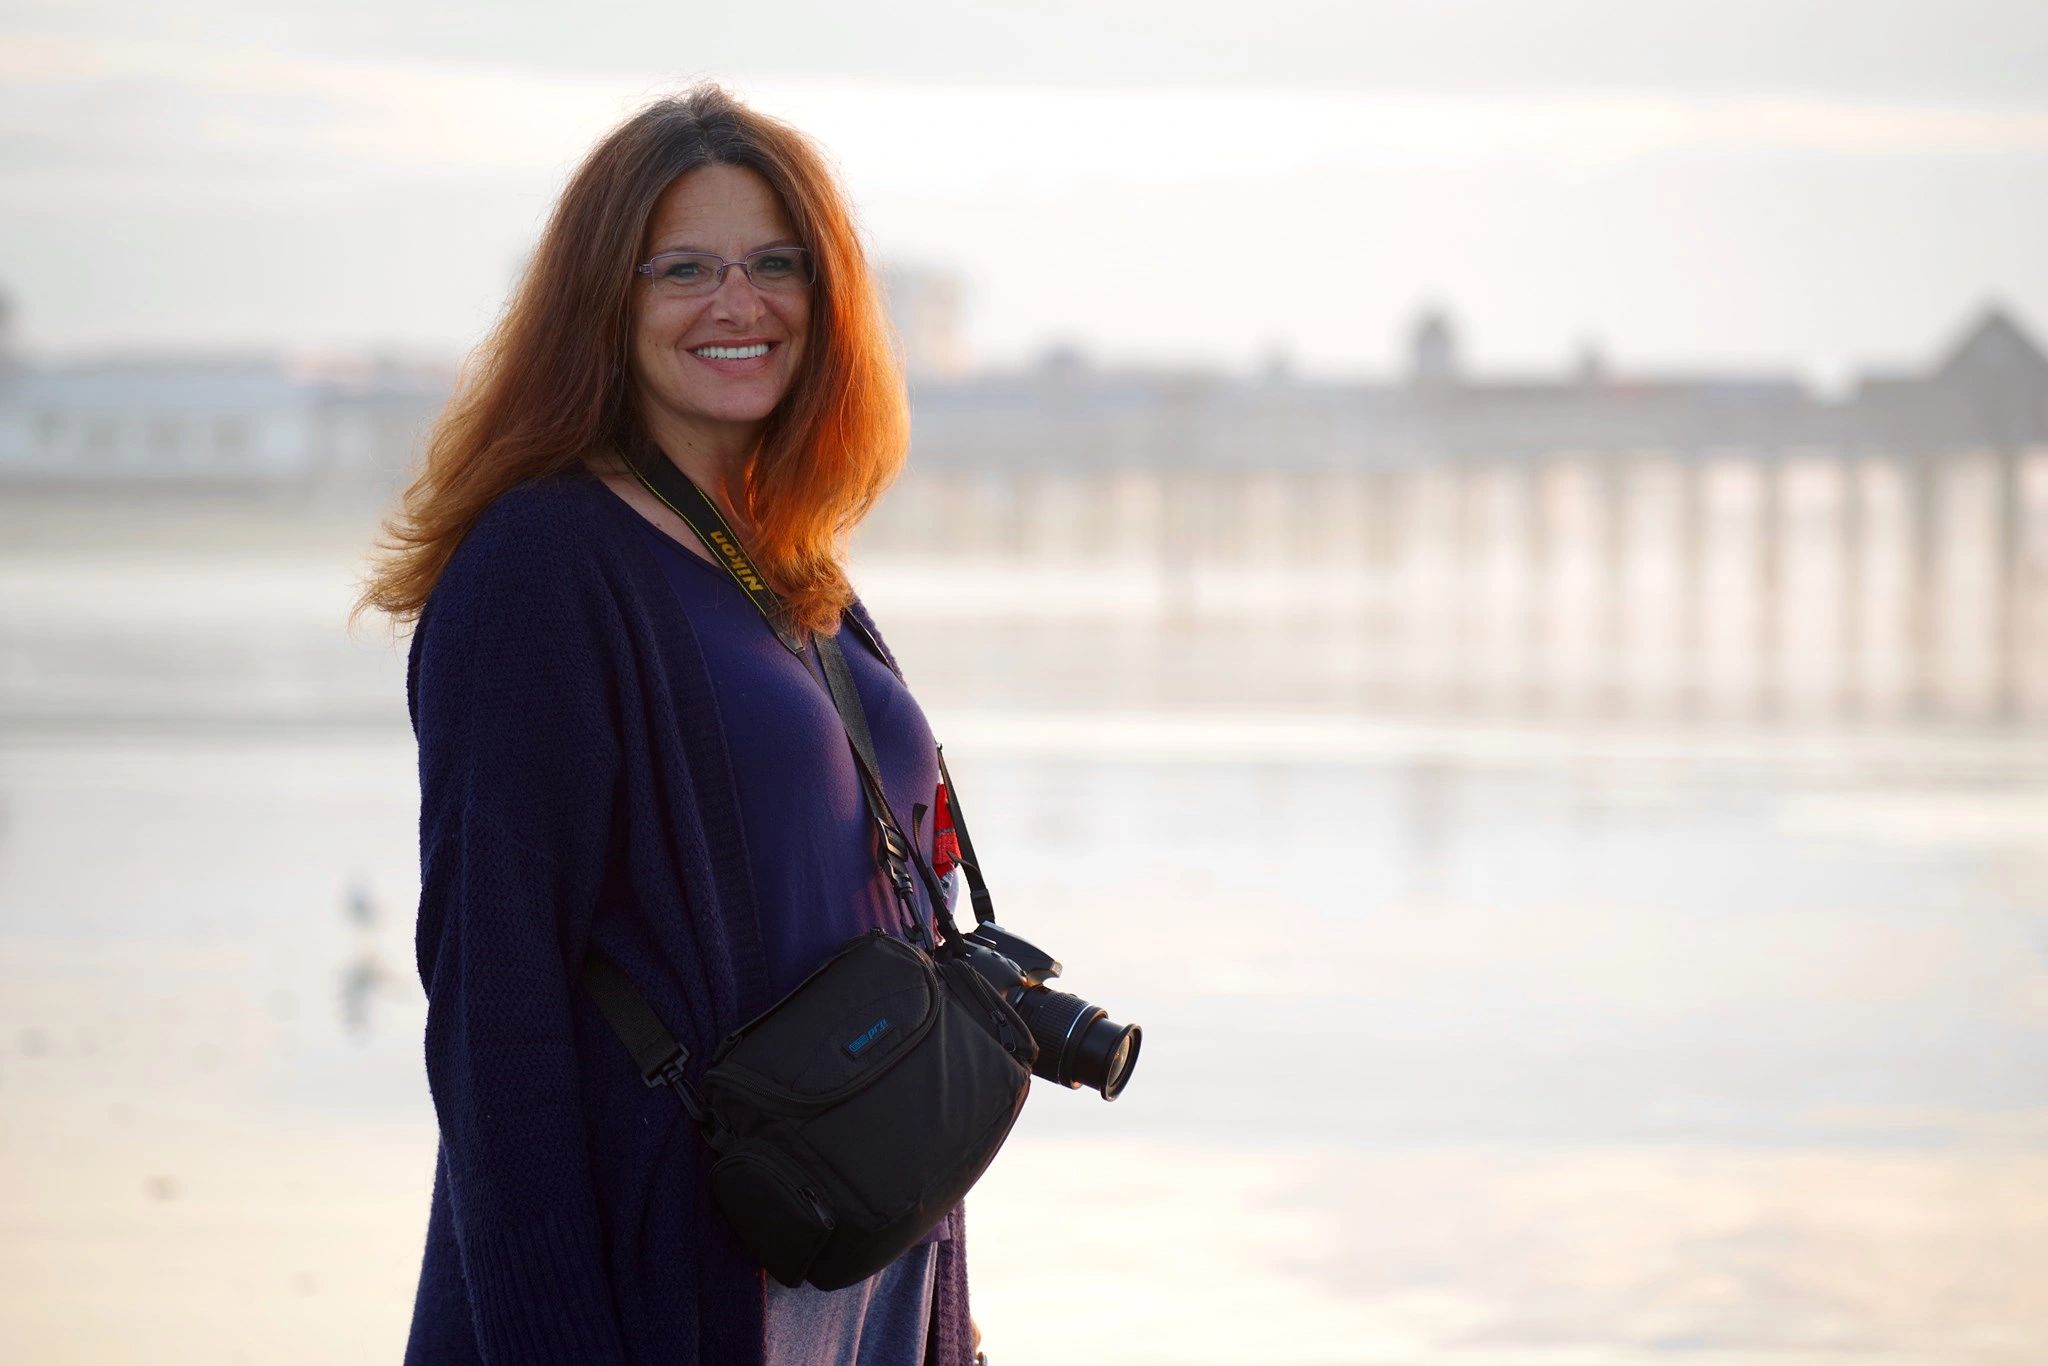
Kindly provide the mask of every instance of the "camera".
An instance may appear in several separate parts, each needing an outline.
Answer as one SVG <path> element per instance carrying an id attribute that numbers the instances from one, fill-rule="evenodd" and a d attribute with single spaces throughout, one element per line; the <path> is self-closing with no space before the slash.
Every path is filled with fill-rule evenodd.
<path id="1" fill-rule="evenodd" d="M 960 947 L 962 957 L 998 991 L 1024 1021 L 1039 1049 L 1032 1071 L 1037 1076 L 1070 1088 L 1092 1087 L 1106 1100 L 1114 1100 L 1127 1082 L 1137 1060 L 1142 1038 L 1139 1026 L 1114 1024 L 1103 1009 L 1074 995 L 1049 989 L 1043 983 L 1062 974 L 1061 964 L 1039 948 L 988 920 L 964 935 Z"/>

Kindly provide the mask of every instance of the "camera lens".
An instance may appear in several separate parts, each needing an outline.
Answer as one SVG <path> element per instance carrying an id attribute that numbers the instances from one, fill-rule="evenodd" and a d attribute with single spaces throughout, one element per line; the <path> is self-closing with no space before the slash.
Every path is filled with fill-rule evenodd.
<path id="1" fill-rule="evenodd" d="M 1114 1100 L 1123 1088 L 1136 1062 L 1142 1039 L 1141 1029 L 1135 1025 L 1118 1027 L 1102 1016 L 1092 1024 L 1083 1039 L 1082 1047 L 1085 1055 L 1100 1051 L 1103 1056 L 1099 1066 L 1090 1059 L 1084 1059 L 1084 1068 L 1092 1075 L 1099 1075 L 1101 1079 L 1096 1085 L 1105 1100 Z"/>
<path id="2" fill-rule="evenodd" d="M 1040 988 L 1023 992 L 1015 1007 L 1030 1029 L 1040 1051 L 1032 1071 L 1043 1078 L 1070 1087 L 1088 1086 L 1101 1092 L 1105 1100 L 1114 1100 L 1126 1083 L 1137 1059 L 1142 1034 L 1137 1026 L 1120 1026 L 1107 1019 L 1106 1012 L 1074 995 Z"/>

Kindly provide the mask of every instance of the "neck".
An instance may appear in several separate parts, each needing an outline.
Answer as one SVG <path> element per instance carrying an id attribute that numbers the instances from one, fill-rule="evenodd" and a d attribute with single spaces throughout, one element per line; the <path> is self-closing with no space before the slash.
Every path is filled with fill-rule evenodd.
<path id="1" fill-rule="evenodd" d="M 751 529 L 744 513 L 744 479 L 754 431 L 712 434 L 693 431 L 656 429 L 649 432 L 655 452 L 665 457 L 712 500 L 736 532 L 745 537 Z"/>

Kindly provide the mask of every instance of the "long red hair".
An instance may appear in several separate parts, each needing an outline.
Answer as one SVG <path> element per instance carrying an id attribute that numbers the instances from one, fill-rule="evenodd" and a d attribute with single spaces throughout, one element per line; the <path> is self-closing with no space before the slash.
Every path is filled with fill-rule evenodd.
<path id="1" fill-rule="evenodd" d="M 349 619 L 372 607 L 405 624 L 415 621 L 456 546 L 490 502 L 514 486 L 640 439 L 626 360 L 632 313 L 631 281 L 655 203 L 676 178 L 712 162 L 752 169 L 778 193 L 798 236 L 817 261 L 809 337 L 789 391 L 767 419 L 740 491 L 754 560 L 783 598 L 792 623 L 830 633 L 854 593 L 842 566 L 846 538 L 901 469 L 908 445 L 908 398 L 887 319 L 849 209 L 822 156 L 798 130 L 749 109 L 714 84 L 648 105 L 605 136 L 573 174 L 502 318 L 472 356 L 429 438 L 423 460 L 397 508 L 385 519 L 372 568 Z"/>

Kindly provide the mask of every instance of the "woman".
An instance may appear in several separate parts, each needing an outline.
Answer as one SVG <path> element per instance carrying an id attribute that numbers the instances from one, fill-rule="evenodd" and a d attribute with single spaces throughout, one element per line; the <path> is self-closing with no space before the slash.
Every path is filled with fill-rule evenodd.
<path id="1" fill-rule="evenodd" d="M 814 638 L 851 615 L 875 632 L 839 564 L 845 537 L 900 468 L 908 438 L 906 392 L 849 212 L 817 152 L 793 130 L 706 86 L 643 110 L 602 140 L 572 177 L 510 306 L 441 419 L 361 603 L 413 621 L 407 694 L 420 753 L 422 886 L 416 946 L 428 1003 L 425 1062 L 442 1138 L 407 1362 L 966 1363 L 973 1355 L 960 1210 L 869 1282 L 831 1293 L 781 1287 L 748 1258 L 709 1200 L 704 1146 L 673 1091 L 649 1088 L 576 978 L 585 951 L 597 947 L 620 966 L 689 1051 L 694 1075 L 726 1032 L 771 1004 L 841 943 L 873 926 L 903 930 L 901 911 L 876 869 L 855 759 L 821 680 Z M 933 807 L 938 770 L 930 730 L 877 633 L 839 632 L 897 813 Z M 710 550 L 631 472 L 633 460 L 668 460 L 709 496 L 784 603 L 794 654 Z"/>

